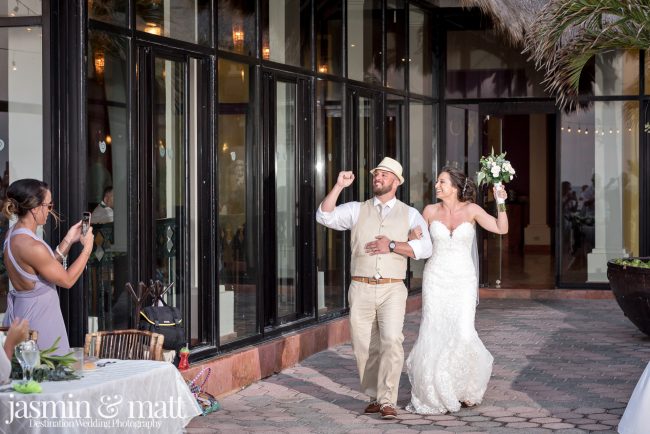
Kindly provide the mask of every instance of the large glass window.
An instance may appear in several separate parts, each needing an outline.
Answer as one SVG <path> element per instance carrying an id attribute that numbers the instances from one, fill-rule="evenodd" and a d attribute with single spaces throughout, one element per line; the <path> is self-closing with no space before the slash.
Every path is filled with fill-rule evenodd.
<path id="1" fill-rule="evenodd" d="M 10 17 L 38 16 L 42 14 L 42 0 L 5 0 L 0 3 L 0 16 Z"/>
<path id="2" fill-rule="evenodd" d="M 254 184 L 246 174 L 252 170 L 254 162 L 251 154 L 255 141 L 253 83 L 252 76 L 253 68 L 246 64 L 220 59 L 218 63 L 218 136 L 217 147 L 218 183 L 219 187 L 218 200 L 219 302 L 219 315 L 220 343 L 223 344 L 255 334 L 257 330 L 257 316 L 256 255 L 258 249 L 252 232 L 255 227 Z"/>
<path id="3" fill-rule="evenodd" d="M 316 68 L 318 72 L 342 76 L 342 65 L 343 9 L 342 0 L 322 0 L 317 2 L 315 7 L 316 45 Z"/>
<path id="4" fill-rule="evenodd" d="M 342 143 L 342 84 L 330 81 L 317 80 L 316 121 L 316 178 L 315 194 L 317 207 L 337 181 L 338 174 L 342 169 L 343 148 Z M 317 239 L 317 306 L 319 314 L 345 308 L 344 267 L 345 256 L 344 233 L 340 231 L 332 231 L 318 224 L 316 233 Z"/>
<path id="5" fill-rule="evenodd" d="M 411 101 L 409 105 L 409 164 L 408 168 L 410 205 L 421 211 L 427 205 L 435 203 L 434 187 L 437 168 L 437 148 L 435 127 L 434 116 L 434 108 L 433 104 L 416 101 Z M 423 269 L 425 261 L 410 261 L 411 278 L 410 285 L 411 289 L 421 287 Z"/>
<path id="6" fill-rule="evenodd" d="M 121 26 L 128 26 L 127 16 L 128 17 L 128 0 L 88 0 L 88 17 L 91 19 Z"/>
<path id="7" fill-rule="evenodd" d="M 87 140 L 87 188 L 86 209 L 92 212 L 91 220 L 95 236 L 95 247 L 89 262 L 89 273 L 85 274 L 90 290 L 88 298 L 88 331 L 128 328 L 131 311 L 129 294 L 125 289 L 125 284 L 128 280 L 128 196 L 127 185 L 128 173 L 129 137 L 127 129 L 128 110 L 127 89 L 128 72 L 127 53 L 127 39 L 90 29 L 88 49 L 87 90 L 88 135 Z"/>
<path id="8" fill-rule="evenodd" d="M 447 36 L 447 82 L 446 92 L 447 98 L 493 98 L 516 97 L 546 97 L 542 83 L 544 78 L 542 73 L 536 70 L 532 64 L 521 55 L 520 50 L 505 45 L 499 36 L 490 31 L 448 31 Z"/>
<path id="9" fill-rule="evenodd" d="M 616 102 L 594 102 L 589 109 L 562 116 L 560 153 L 561 211 L 561 283 L 581 283 L 606 282 L 607 260 L 614 258 L 639 254 L 639 130 L 639 102 Z"/>
<path id="10" fill-rule="evenodd" d="M 218 0 L 218 7 L 217 15 L 218 23 L 218 45 L 219 49 L 234 52 L 251 56 L 255 56 L 256 39 L 255 18 L 255 2 L 247 1 L 242 2 L 234 0 Z"/>
<path id="11" fill-rule="evenodd" d="M 409 86 L 410 92 L 428 95 L 433 95 L 433 76 L 432 72 L 433 66 L 433 24 L 427 12 L 411 5 L 409 13 Z"/>
<path id="12" fill-rule="evenodd" d="M 296 312 L 297 308 L 297 286 L 296 275 L 297 269 L 296 252 L 298 247 L 296 237 L 297 208 L 296 175 L 295 165 L 297 150 L 297 84 L 293 82 L 286 82 L 278 81 L 276 85 L 276 94 L 275 111 L 276 115 L 275 130 L 275 222 L 277 290 L 277 317 L 283 317 Z"/>
<path id="13" fill-rule="evenodd" d="M 347 9 L 348 77 L 352 79 L 382 85 L 382 2 L 378 0 L 363 0 L 354 2 L 348 2 Z"/>
<path id="14" fill-rule="evenodd" d="M 619 50 L 597 55 L 585 67 L 581 77 L 580 93 L 584 95 L 606 96 L 625 95 L 638 95 L 639 91 L 639 50 L 629 50 L 623 51 Z"/>
<path id="15" fill-rule="evenodd" d="M 407 62 L 406 41 L 406 12 L 404 0 L 388 0 L 386 6 L 385 22 L 386 32 L 386 86 L 392 88 L 403 89 L 404 85 L 405 67 Z"/>
<path id="16" fill-rule="evenodd" d="M 135 8 L 136 12 L 136 29 L 155 35 L 163 36 L 188 42 L 210 45 L 210 0 L 136 0 Z"/>
<path id="17" fill-rule="evenodd" d="M 263 2 L 262 11 L 262 55 L 264 59 L 305 68 L 311 68 L 311 40 L 310 36 L 311 22 L 311 0 L 268 0 Z"/>
<path id="18" fill-rule="evenodd" d="M 0 28 L 0 101 L 4 102 L 0 107 L 0 194 L 0 206 L 6 195 L 6 191 L 10 183 L 21 178 L 30 178 L 43 179 L 43 129 L 42 48 L 41 27 L 31 28 Z M 6 295 L 9 288 L 9 282 L 2 256 L 4 252 L 0 251 L 0 312 L 6 311 Z M 4 216 L 0 215 L 0 243 L 4 241 L 9 222 Z"/>

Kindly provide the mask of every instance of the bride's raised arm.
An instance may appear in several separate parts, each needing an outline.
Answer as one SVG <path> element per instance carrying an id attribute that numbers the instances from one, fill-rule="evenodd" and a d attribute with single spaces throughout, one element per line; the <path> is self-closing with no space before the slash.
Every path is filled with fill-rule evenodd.
<path id="1" fill-rule="evenodd" d="M 498 212 L 497 218 L 487 213 L 483 208 L 476 204 L 471 204 L 472 208 L 471 210 L 475 221 L 483 228 L 488 231 L 499 234 L 506 234 L 508 231 L 508 220 L 506 211 Z"/>

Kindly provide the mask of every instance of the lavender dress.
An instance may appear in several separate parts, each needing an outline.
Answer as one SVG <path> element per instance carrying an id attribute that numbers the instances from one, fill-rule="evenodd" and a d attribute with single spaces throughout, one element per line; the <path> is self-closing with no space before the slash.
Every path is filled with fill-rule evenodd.
<path id="1" fill-rule="evenodd" d="M 33 274 L 28 273 L 21 268 L 12 254 L 9 240 L 15 235 L 25 234 L 44 244 L 54 257 L 54 254 L 49 246 L 32 232 L 24 227 L 14 231 L 12 227 L 7 235 L 4 244 L 4 249 L 15 269 L 25 279 L 35 282 L 34 289 L 17 291 L 13 287 L 9 292 L 7 300 L 7 307 L 2 326 L 9 326 L 15 318 L 23 318 L 28 320 L 30 328 L 38 332 L 38 345 L 41 350 L 51 347 L 57 337 L 61 338 L 58 345 L 58 350 L 53 353 L 59 355 L 68 353 L 70 349 L 66 330 L 62 315 L 58 294 L 55 285 Z"/>

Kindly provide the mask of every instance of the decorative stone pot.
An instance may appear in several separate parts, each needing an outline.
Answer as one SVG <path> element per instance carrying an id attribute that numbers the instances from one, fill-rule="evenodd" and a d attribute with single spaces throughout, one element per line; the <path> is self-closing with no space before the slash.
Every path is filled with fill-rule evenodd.
<path id="1" fill-rule="evenodd" d="M 650 336 L 650 268 L 644 268 L 618 264 L 613 261 L 608 261 L 607 268 L 607 274 L 612 292 L 613 292 L 618 303 L 624 313 L 633 324 L 646 335 Z M 640 258 L 625 258 L 628 259 L 639 259 L 645 261 L 650 260 L 650 256 Z"/>

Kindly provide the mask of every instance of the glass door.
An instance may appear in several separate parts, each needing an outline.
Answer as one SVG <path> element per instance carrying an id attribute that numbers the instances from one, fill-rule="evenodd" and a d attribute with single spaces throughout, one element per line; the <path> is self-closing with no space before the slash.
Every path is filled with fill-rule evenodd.
<path id="1" fill-rule="evenodd" d="M 198 327 L 203 313 L 199 309 L 199 223 L 199 194 L 197 176 L 199 169 L 199 142 L 205 138 L 199 132 L 199 114 L 197 109 L 201 93 L 202 61 L 190 57 L 143 46 L 139 52 L 139 85 L 140 145 L 137 153 L 141 163 L 140 180 L 142 200 L 139 210 L 141 265 L 139 279 L 148 282 L 152 279 L 161 281 L 165 287 L 169 287 L 163 299 L 166 303 L 181 310 L 190 344 L 209 342 L 210 327 Z"/>
<path id="2" fill-rule="evenodd" d="M 312 194 L 309 189 L 312 166 L 310 131 L 310 83 L 307 79 L 270 72 L 264 72 L 264 88 L 265 113 L 270 115 L 263 128 L 266 141 L 265 198 L 264 216 L 269 225 L 264 229 L 271 236 L 265 237 L 267 250 L 270 254 L 267 264 L 269 276 L 275 276 L 272 287 L 267 289 L 268 300 L 265 304 L 266 326 L 275 326 L 284 324 L 314 313 L 311 293 L 300 289 L 313 287 L 312 276 L 307 242 L 313 223 L 313 210 L 300 208 L 299 203 L 313 203 Z"/>

